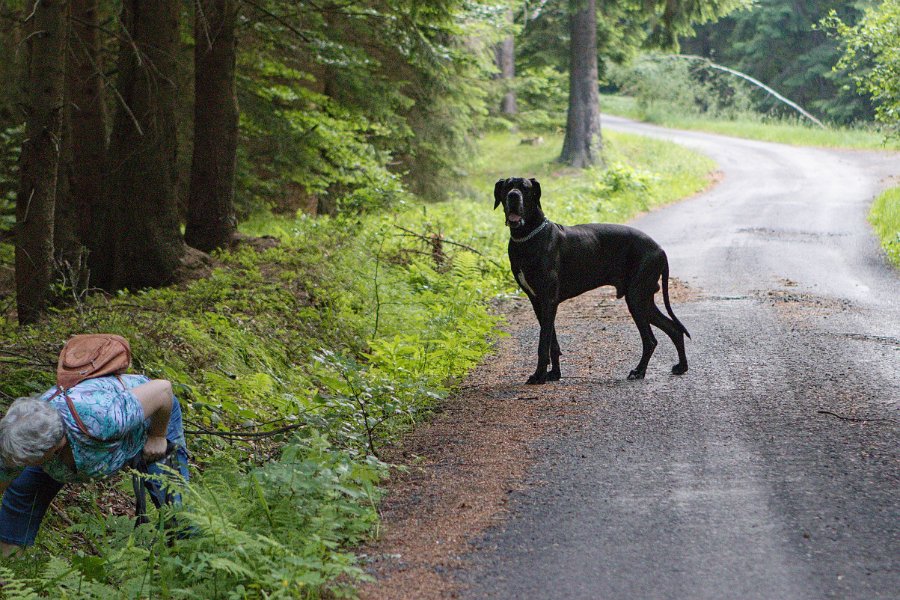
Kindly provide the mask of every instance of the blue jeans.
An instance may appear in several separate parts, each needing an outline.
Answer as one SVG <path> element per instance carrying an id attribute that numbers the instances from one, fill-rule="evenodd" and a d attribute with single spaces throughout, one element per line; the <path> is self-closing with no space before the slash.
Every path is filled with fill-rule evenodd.
<path id="1" fill-rule="evenodd" d="M 49 476 L 39 467 L 28 466 L 17 478 L 13 480 L 3 494 L 0 510 L 0 541 L 19 546 L 29 546 L 33 544 L 41 523 L 50 503 L 64 485 Z M 186 481 L 190 478 L 187 467 L 188 457 L 185 446 L 181 407 L 176 398 L 173 405 L 166 438 L 178 447 L 175 453 L 178 470 Z M 154 482 L 148 482 L 147 489 L 160 504 L 165 503 L 165 490 Z M 150 464 L 147 471 L 152 474 L 162 474 L 162 470 L 157 464 Z"/>

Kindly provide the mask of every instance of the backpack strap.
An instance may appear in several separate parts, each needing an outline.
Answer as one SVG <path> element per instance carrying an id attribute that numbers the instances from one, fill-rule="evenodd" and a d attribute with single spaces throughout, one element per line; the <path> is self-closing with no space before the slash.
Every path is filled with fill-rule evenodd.
<path id="1" fill-rule="evenodd" d="M 87 428 L 81 419 L 67 390 L 64 388 L 57 386 L 57 390 L 48 400 L 48 402 L 61 394 L 66 402 L 68 409 L 80 431 L 91 440 L 99 442 L 106 442 L 111 441 L 100 438 L 92 434 Z M 124 391 L 128 389 L 118 373 L 115 376 L 123 387 Z"/>

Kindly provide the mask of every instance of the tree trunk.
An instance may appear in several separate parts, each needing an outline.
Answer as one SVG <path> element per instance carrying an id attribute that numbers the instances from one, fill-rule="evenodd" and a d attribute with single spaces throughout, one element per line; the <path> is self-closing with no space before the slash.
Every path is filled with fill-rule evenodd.
<path id="1" fill-rule="evenodd" d="M 71 154 L 70 193 L 65 222 L 57 218 L 57 226 L 72 227 L 71 237 L 80 245 L 93 246 L 90 237 L 90 224 L 94 213 L 102 198 L 102 184 L 107 143 L 107 119 L 102 71 L 98 0 L 71 0 L 72 18 L 66 82 L 67 80 L 69 130 L 71 134 Z"/>
<path id="2" fill-rule="evenodd" d="M 59 155 L 55 199 L 54 224 L 54 257 L 57 269 L 62 267 L 64 276 L 66 262 L 70 265 L 75 264 L 80 253 L 81 244 L 76 229 L 77 212 L 72 202 L 72 183 L 74 178 L 71 129 L 72 109 L 71 89 L 68 82 L 71 56 L 67 56 L 65 81 L 61 114 L 61 125 L 59 139 Z"/>
<path id="3" fill-rule="evenodd" d="M 0 122 L 9 124 L 18 123 L 21 119 L 21 107 L 17 105 L 24 87 L 21 83 L 24 75 L 23 62 L 23 24 L 19 21 L 30 13 L 30 5 L 27 11 L 23 13 L 21 7 L 6 2 L 6 9 L 0 9 L 0 58 L 0 81 L 4 82 L 5 86 L 0 93 Z M 0 1 L 0 7 L 5 4 Z"/>
<path id="4" fill-rule="evenodd" d="M 235 26 L 237 9 L 235 0 L 198 0 L 195 21 L 195 89 L 194 140 L 185 242 L 191 246 L 206 252 L 227 245 L 236 229 L 236 222 L 233 203 L 236 154 L 238 131 L 238 109 L 235 88 Z"/>
<path id="5" fill-rule="evenodd" d="M 570 0 L 570 27 L 571 31 L 570 52 L 570 86 L 566 133 L 560 162 L 579 168 L 595 164 L 600 161 L 601 139 L 598 82 L 596 0 Z"/>
<path id="6" fill-rule="evenodd" d="M 176 188 L 176 139 L 175 112 L 176 84 L 175 61 L 178 45 L 180 3 L 176 0 L 124 0 L 122 14 L 125 30 L 119 50 L 117 89 L 121 97 L 115 116 L 105 166 L 103 201 L 93 217 L 92 234 L 96 242 L 89 258 L 93 283 L 106 289 L 138 288 L 170 283 L 186 249 L 181 235 Z"/>
<path id="7" fill-rule="evenodd" d="M 47 306 L 53 270 L 53 249 L 54 215 L 62 105 L 63 101 L 67 2 L 58 0 L 39 0 L 33 5 L 31 33 L 28 37 L 28 56 L 25 68 L 26 138 L 22 146 L 20 161 L 20 182 L 16 203 L 15 270 L 18 318 L 20 324 L 28 324 L 37 320 Z"/>
<path id="8" fill-rule="evenodd" d="M 496 48 L 496 63 L 500 72 L 499 76 L 506 89 L 502 99 L 500 109 L 502 114 L 509 115 L 515 115 L 517 112 L 516 93 L 512 86 L 515 76 L 515 53 L 514 36 L 510 35 L 503 40 Z M 513 25 L 514 17 L 514 12 L 510 10 L 508 16 L 508 22 L 510 26 Z"/>

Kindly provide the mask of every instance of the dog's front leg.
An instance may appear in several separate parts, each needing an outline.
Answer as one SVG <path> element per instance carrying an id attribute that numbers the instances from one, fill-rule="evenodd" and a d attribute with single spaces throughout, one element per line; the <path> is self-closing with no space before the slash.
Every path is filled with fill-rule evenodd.
<path id="1" fill-rule="evenodd" d="M 540 335 L 538 349 L 538 362 L 535 372 L 527 380 L 527 384 L 542 384 L 548 381 L 548 373 L 547 369 L 551 361 L 551 350 L 555 336 L 555 319 L 558 305 L 555 301 L 533 302 L 540 325 Z M 558 372 L 558 355 L 554 363 Z"/>

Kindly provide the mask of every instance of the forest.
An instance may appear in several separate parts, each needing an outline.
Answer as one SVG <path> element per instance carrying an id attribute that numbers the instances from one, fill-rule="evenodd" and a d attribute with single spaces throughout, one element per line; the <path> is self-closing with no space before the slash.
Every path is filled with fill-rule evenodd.
<path id="1" fill-rule="evenodd" d="M 161 525 L 132 529 L 128 481 L 116 479 L 69 489 L 50 515 L 33 552 L 0 566 L 4 597 L 329 597 L 350 594 L 367 576 L 356 549 L 377 535 L 380 486 L 398 466 L 383 458 L 384 449 L 439 406 L 502 335 L 495 303 L 516 293 L 504 263 L 505 235 L 490 212 L 492 182 L 545 150 L 544 138 L 563 142 L 545 163 L 575 179 L 564 214 L 572 218 L 618 221 L 704 188 L 714 167 L 702 158 L 605 131 L 600 113 L 620 111 L 652 121 L 673 113 L 714 121 L 744 121 L 863 136 L 869 148 L 897 147 L 900 124 L 900 3 L 896 0 L 428 0 L 0 0 L 0 406 L 51 387 L 59 347 L 72 334 L 100 331 L 122 334 L 133 343 L 136 371 L 171 380 L 183 406 L 196 477 L 184 491 L 187 519 L 200 533 L 170 545 Z M 885 250 L 900 257 L 900 236 L 890 223 L 884 227 Z M 746 78 L 759 81 L 819 120 L 819 126 Z"/>

